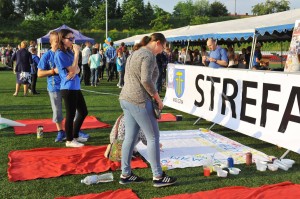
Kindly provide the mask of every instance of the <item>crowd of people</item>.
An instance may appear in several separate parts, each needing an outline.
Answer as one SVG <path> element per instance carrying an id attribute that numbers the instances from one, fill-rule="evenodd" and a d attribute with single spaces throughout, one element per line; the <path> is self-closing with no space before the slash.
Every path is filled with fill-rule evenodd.
<path id="1" fill-rule="evenodd" d="M 185 48 L 171 50 L 167 45 L 167 41 L 163 34 L 155 33 L 150 36 L 145 36 L 139 43 L 135 45 L 130 53 L 125 44 L 121 43 L 120 47 L 116 49 L 111 39 L 107 37 L 105 49 L 100 49 L 98 44 L 93 45 L 87 41 L 84 48 L 74 43 L 75 39 L 72 31 L 68 29 L 63 29 L 58 32 L 50 32 L 50 42 L 51 48 L 39 58 L 37 54 L 36 43 L 31 41 L 29 48 L 26 41 L 22 41 L 17 50 L 7 53 L 2 47 L 1 54 L 1 61 L 12 66 L 16 75 L 16 89 L 13 96 L 18 96 L 20 86 L 24 84 L 24 96 L 28 95 L 29 89 L 32 94 L 40 94 L 36 90 L 37 77 L 42 78 L 47 77 L 47 88 L 53 113 L 53 120 L 57 128 L 57 135 L 55 142 L 66 140 L 66 147 L 82 147 L 90 136 L 80 130 L 84 120 L 88 113 L 88 109 L 83 95 L 81 91 L 81 82 L 86 86 L 98 86 L 103 79 L 106 70 L 107 83 L 118 79 L 117 87 L 121 88 L 120 98 L 120 105 L 123 110 L 122 121 L 123 134 L 122 155 L 121 164 L 122 172 L 120 178 L 120 184 L 137 183 L 143 182 L 144 179 L 134 174 L 131 170 L 130 162 L 137 142 L 142 134 L 147 144 L 148 153 L 153 176 L 153 183 L 155 187 L 169 186 L 176 182 L 176 178 L 168 176 L 162 169 L 160 163 L 159 127 L 153 111 L 153 100 L 157 103 L 159 110 L 163 109 L 163 103 L 159 94 L 163 89 L 166 78 L 166 71 L 168 63 L 172 63 L 205 66 L 213 68 L 223 68 L 227 67 L 238 68 L 249 68 L 251 48 L 243 49 L 241 54 L 235 53 L 233 47 L 229 45 L 225 48 L 219 47 L 214 39 L 207 39 L 207 46 L 201 46 L 200 50 L 196 49 L 192 50 Z M 253 69 L 263 69 L 262 56 L 260 50 L 261 45 L 258 43 L 254 52 Z M 62 102 L 64 105 L 66 114 L 64 127 L 62 123 L 63 119 Z"/>

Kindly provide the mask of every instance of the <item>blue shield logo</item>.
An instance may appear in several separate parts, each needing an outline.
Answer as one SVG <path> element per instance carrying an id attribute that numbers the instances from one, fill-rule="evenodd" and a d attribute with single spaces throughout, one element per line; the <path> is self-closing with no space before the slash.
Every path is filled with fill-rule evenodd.
<path id="1" fill-rule="evenodd" d="M 183 94 L 185 89 L 185 70 L 183 69 L 175 69 L 174 78 L 175 82 L 174 80 L 174 86 L 176 95 L 178 98 L 182 97 Z"/>

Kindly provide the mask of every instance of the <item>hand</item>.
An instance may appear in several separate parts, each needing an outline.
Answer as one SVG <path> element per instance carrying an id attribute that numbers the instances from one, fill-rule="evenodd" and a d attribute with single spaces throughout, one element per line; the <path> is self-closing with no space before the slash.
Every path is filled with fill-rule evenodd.
<path id="1" fill-rule="evenodd" d="M 211 62 L 216 62 L 216 59 L 215 59 L 211 57 L 207 59 Z"/>
<path id="2" fill-rule="evenodd" d="M 67 79 L 70 80 L 74 79 L 74 78 L 76 75 L 76 73 L 70 72 L 69 72 L 67 76 Z"/>
<path id="3" fill-rule="evenodd" d="M 59 72 L 58 73 L 58 68 L 54 68 L 55 73 L 58 74 Z"/>
<path id="4" fill-rule="evenodd" d="M 80 50 L 80 46 L 76 44 L 73 44 L 73 50 L 75 54 L 79 54 Z"/>
<path id="5" fill-rule="evenodd" d="M 162 110 L 164 105 L 163 104 L 162 100 L 159 98 L 157 99 L 159 100 L 156 100 L 158 104 L 159 110 Z"/>

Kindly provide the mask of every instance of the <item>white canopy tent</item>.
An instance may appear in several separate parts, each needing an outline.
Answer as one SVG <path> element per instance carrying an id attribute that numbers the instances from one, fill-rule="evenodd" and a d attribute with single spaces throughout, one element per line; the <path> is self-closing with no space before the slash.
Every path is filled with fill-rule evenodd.
<path id="1" fill-rule="evenodd" d="M 219 40 L 234 41 L 244 41 L 248 40 L 253 39 L 254 36 L 257 36 L 259 41 L 281 40 L 290 38 L 291 37 L 285 33 L 292 30 L 294 26 L 295 21 L 300 18 L 300 9 L 296 9 L 283 12 L 241 19 L 219 22 L 185 27 L 159 32 L 163 33 L 169 42 L 184 41 L 198 41 L 205 40 L 208 38 L 214 38 Z M 145 34 L 133 36 L 122 40 L 114 41 L 115 45 L 119 45 L 122 41 L 123 42 L 128 45 L 132 45 L 135 42 L 143 37 L 150 34 Z"/>

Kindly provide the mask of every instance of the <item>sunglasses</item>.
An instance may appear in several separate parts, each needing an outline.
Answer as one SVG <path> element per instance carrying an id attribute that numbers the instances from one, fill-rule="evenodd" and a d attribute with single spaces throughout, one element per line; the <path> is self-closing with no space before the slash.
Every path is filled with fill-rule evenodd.
<path id="1" fill-rule="evenodd" d="M 64 38 L 67 39 L 71 42 L 73 42 L 75 38 L 74 37 L 70 37 L 68 38 Z"/>

